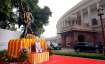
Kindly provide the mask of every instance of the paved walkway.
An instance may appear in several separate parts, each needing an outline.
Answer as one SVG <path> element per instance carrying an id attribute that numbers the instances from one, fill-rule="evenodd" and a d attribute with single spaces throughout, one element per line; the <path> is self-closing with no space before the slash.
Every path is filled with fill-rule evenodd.
<path id="1" fill-rule="evenodd" d="M 63 48 L 60 50 L 52 50 L 52 52 L 59 52 L 70 53 L 74 53 L 76 51 L 70 48 Z"/>
<path id="2" fill-rule="evenodd" d="M 49 61 L 42 64 L 105 64 L 105 60 L 101 60 L 91 59 L 86 58 L 74 57 L 62 56 L 55 55 L 51 56 Z"/>

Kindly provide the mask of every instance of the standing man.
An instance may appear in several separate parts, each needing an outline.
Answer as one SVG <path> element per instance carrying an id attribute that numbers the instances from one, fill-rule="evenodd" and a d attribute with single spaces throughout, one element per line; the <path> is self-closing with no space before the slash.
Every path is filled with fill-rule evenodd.
<path id="1" fill-rule="evenodd" d="M 42 52 L 42 50 L 39 39 L 37 39 L 35 44 L 35 48 L 37 53 L 40 52 Z"/>

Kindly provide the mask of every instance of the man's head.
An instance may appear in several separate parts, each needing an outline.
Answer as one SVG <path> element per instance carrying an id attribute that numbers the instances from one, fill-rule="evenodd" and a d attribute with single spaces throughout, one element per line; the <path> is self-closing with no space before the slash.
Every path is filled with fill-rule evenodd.
<path id="1" fill-rule="evenodd" d="M 39 42 L 41 40 L 37 37 L 36 36 L 36 41 Z"/>

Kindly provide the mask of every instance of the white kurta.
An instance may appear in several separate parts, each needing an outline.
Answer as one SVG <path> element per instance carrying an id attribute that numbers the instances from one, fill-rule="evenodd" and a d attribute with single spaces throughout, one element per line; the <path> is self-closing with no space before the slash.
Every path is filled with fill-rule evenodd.
<path id="1" fill-rule="evenodd" d="M 42 52 L 42 48 L 41 47 L 40 42 L 36 42 L 35 45 L 36 52 Z"/>

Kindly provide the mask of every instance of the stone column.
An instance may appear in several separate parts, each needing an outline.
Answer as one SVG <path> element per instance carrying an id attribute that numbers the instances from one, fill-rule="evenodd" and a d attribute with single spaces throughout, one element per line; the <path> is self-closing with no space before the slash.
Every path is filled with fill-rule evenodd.
<path id="1" fill-rule="evenodd" d="M 91 24 L 91 12 L 90 7 L 87 8 L 88 14 L 88 22 L 90 26 Z"/>
<path id="2" fill-rule="evenodd" d="M 101 25 L 101 23 L 98 16 L 97 14 L 98 24 Z M 97 3 L 96 6 L 97 6 L 97 10 L 99 9 L 100 5 L 100 3 Z M 98 11 L 97 12 L 98 15 Z"/>
<path id="3" fill-rule="evenodd" d="M 83 11 L 82 10 L 80 11 L 81 15 L 81 25 L 83 25 L 83 19 L 84 21 L 83 16 Z"/>

